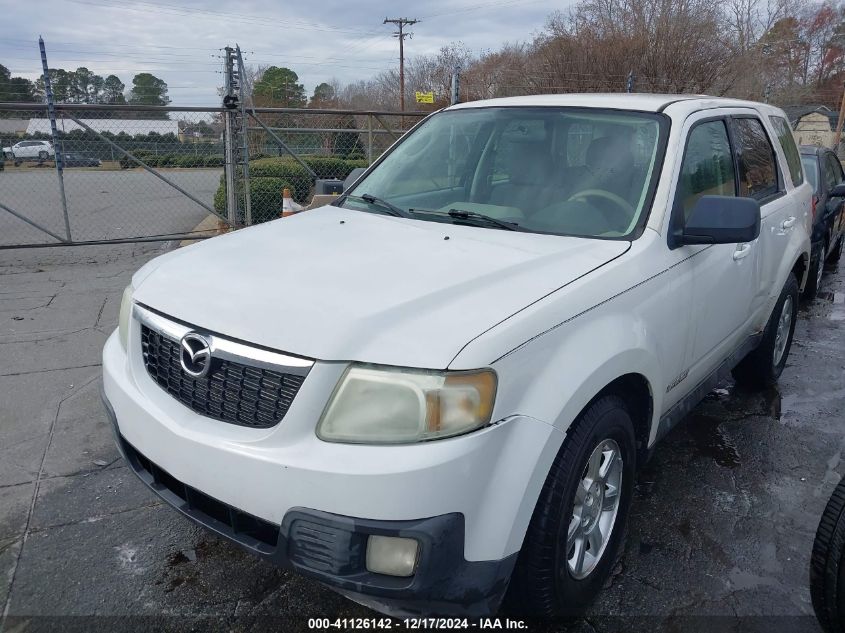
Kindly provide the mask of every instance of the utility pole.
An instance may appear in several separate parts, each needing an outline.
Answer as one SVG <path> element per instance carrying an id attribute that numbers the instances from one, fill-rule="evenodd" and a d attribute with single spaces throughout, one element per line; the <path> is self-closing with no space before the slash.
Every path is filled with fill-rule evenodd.
<path id="1" fill-rule="evenodd" d="M 413 25 L 420 21 L 416 19 L 400 18 L 385 18 L 383 24 L 391 23 L 397 26 L 398 30 L 393 36 L 399 39 L 400 80 L 400 112 L 405 110 L 404 96 L 405 98 L 404 89 L 404 38 L 413 35 L 404 31 L 404 27 Z"/>
<path id="2" fill-rule="evenodd" d="M 839 155 L 839 144 L 841 139 L 843 127 L 843 122 L 845 122 L 845 89 L 842 96 L 836 130 L 832 150 Z"/>

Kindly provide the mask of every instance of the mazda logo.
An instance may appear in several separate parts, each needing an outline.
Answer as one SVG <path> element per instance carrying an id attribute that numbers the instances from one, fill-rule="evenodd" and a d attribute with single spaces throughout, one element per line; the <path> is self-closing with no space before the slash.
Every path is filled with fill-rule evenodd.
<path id="1" fill-rule="evenodd" d="M 211 352 L 210 345 L 207 339 L 203 336 L 194 332 L 189 332 L 182 337 L 180 344 L 180 361 L 182 369 L 191 376 L 197 378 L 201 378 L 207 375 L 211 367 Z"/>

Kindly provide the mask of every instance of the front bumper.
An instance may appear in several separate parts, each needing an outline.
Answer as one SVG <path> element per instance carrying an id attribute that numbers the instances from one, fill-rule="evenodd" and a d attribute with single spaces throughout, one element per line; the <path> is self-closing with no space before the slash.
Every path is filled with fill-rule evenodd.
<path id="1" fill-rule="evenodd" d="M 151 380 L 133 346 L 136 332 L 130 330 L 128 356 L 114 334 L 106 343 L 103 359 L 103 391 L 119 447 L 140 479 L 183 514 L 257 555 L 320 580 L 353 599 L 390 614 L 448 614 L 474 616 L 493 613 L 503 595 L 547 469 L 563 438 L 557 430 L 537 419 L 515 416 L 473 434 L 424 444 L 386 447 L 326 443 L 315 437 L 314 424 L 345 365 L 318 362 L 310 372 L 282 422 L 269 429 L 244 428 L 205 418 L 186 408 Z M 421 542 L 416 574 L 408 579 L 368 573 L 364 564 L 367 535 L 411 536 Z"/>
<path id="2" fill-rule="evenodd" d="M 286 513 L 280 526 L 245 513 L 181 482 L 143 456 L 121 436 L 114 412 L 103 390 L 102 396 L 119 450 L 139 479 L 161 498 L 191 520 L 248 551 L 281 567 L 295 570 L 322 582 L 354 600 L 394 616 L 444 614 L 469 617 L 485 616 L 496 612 L 504 595 L 518 553 L 496 561 L 466 561 L 463 556 L 465 530 L 463 514 L 453 513 L 419 520 L 387 521 L 360 519 L 303 508 L 293 508 Z M 421 544 L 415 574 L 407 579 L 368 572 L 365 562 L 367 539 L 371 534 L 415 538 Z"/>

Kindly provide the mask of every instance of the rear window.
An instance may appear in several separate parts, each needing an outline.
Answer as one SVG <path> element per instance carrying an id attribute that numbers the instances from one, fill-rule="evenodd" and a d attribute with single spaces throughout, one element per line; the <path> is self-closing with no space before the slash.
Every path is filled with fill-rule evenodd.
<path id="1" fill-rule="evenodd" d="M 739 168 L 740 195 L 744 197 L 751 197 L 759 200 L 763 200 L 779 192 L 777 172 L 777 165 L 773 148 L 760 121 L 755 118 L 736 118 L 734 122 L 734 129 L 737 142 L 737 148 Z"/>
<path id="2" fill-rule="evenodd" d="M 785 156 L 793 183 L 796 187 L 803 183 L 802 163 L 796 143 L 791 129 L 788 123 L 784 118 L 777 116 L 771 116 L 770 120 L 775 130 L 777 137 Z"/>

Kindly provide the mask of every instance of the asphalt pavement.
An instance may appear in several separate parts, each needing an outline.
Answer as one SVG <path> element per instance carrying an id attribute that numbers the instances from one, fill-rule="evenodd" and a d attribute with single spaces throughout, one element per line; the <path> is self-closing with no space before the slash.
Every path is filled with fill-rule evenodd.
<path id="1" fill-rule="evenodd" d="M 376 616 L 309 579 L 278 570 L 193 526 L 141 486 L 118 455 L 99 399 L 100 351 L 117 318 L 121 293 L 133 271 L 171 244 L 130 245 L 0 251 L 0 605 L 3 631 L 148 629 L 219 630 L 307 630 L 309 617 Z M 815 530 L 826 501 L 845 469 L 845 274 L 829 272 L 820 299 L 801 309 L 790 360 L 778 386 L 760 394 L 743 393 L 728 383 L 713 392 L 666 438 L 639 477 L 624 554 L 604 592 L 583 621 L 532 626 L 532 630 L 617 631 L 757 630 L 816 631 L 808 587 L 808 563 Z"/>
<path id="2" fill-rule="evenodd" d="M 139 168 L 113 171 L 99 169 L 69 168 L 64 171 L 64 185 L 71 236 L 74 241 L 89 241 L 163 235 L 189 230 L 208 215 L 208 210 L 153 174 Z M 66 237 L 61 195 L 55 168 L 29 166 L 16 169 L 10 168 L 0 172 L 0 246 L 53 243 L 58 240 L 8 212 L 4 206 L 59 237 Z M 212 209 L 214 195 L 218 187 L 222 169 L 160 169 L 156 172 Z"/>

